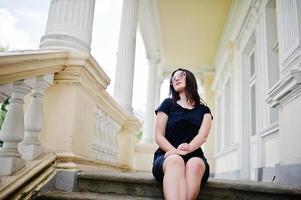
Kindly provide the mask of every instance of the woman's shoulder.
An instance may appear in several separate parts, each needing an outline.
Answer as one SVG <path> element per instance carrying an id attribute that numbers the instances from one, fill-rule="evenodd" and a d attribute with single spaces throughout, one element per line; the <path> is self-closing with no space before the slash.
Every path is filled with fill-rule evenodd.
<path id="1" fill-rule="evenodd" d="M 172 98 L 165 98 L 162 102 L 161 104 L 168 104 L 169 105 L 173 103 L 173 102 Z"/>
<path id="2" fill-rule="evenodd" d="M 210 109 L 209 106 L 208 106 L 204 104 L 200 104 L 200 106 L 199 106 L 201 111 L 202 111 L 203 114 L 209 113 L 211 116 L 213 120 L 213 117 Z"/>
<path id="3" fill-rule="evenodd" d="M 202 103 L 201 102 L 199 106 L 203 109 L 210 109 L 209 106 L 205 105 L 207 104 Z"/>
<path id="4" fill-rule="evenodd" d="M 156 115 L 159 111 L 161 111 L 167 114 L 168 116 L 170 112 L 172 107 L 172 100 L 171 98 L 167 98 L 163 100 L 163 101 L 155 111 Z"/>

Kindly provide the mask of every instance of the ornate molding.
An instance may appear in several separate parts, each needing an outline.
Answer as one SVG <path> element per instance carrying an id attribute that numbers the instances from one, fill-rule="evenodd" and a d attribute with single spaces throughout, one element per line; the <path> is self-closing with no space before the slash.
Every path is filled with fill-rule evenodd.
<path id="1" fill-rule="evenodd" d="M 160 63 L 161 61 L 161 55 L 159 51 L 154 51 L 156 52 L 148 52 L 146 58 L 147 56 L 147 58 L 149 61 L 150 62 L 154 65 L 156 65 Z"/>
<path id="2" fill-rule="evenodd" d="M 234 53 L 236 46 L 234 42 L 233 41 L 229 41 L 227 47 L 226 52 L 221 62 L 221 67 L 218 69 L 220 69 L 217 74 L 214 80 L 211 88 L 212 90 L 213 91 L 221 89 L 222 82 L 224 82 L 227 77 L 232 73 L 232 67 L 234 59 Z"/>
<path id="3" fill-rule="evenodd" d="M 299 69 L 294 69 L 296 70 L 291 70 L 291 72 L 286 76 L 280 80 L 269 90 L 268 95 L 266 99 L 266 102 L 270 104 L 269 105 L 277 110 L 284 105 L 288 103 L 292 100 L 301 95 L 301 70 Z"/>
<path id="4" fill-rule="evenodd" d="M 246 40 L 254 29 L 256 24 L 258 23 L 260 15 L 260 9 L 262 6 L 264 2 L 263 0 L 252 0 L 252 1 L 249 7 L 246 15 L 243 21 L 242 27 L 241 25 L 238 35 L 236 37 L 235 42 L 238 48 L 240 49 L 242 45 Z"/>

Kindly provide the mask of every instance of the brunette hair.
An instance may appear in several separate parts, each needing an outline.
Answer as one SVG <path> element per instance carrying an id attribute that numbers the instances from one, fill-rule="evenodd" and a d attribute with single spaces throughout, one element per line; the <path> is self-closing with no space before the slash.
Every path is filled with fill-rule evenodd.
<path id="1" fill-rule="evenodd" d="M 176 103 L 180 98 L 179 93 L 175 91 L 175 90 L 172 84 L 172 80 L 173 76 L 177 71 L 181 71 L 185 72 L 186 76 L 186 80 L 185 85 L 186 85 L 185 90 L 185 94 L 187 99 L 191 104 L 193 106 L 206 105 L 205 101 L 202 99 L 200 97 L 197 90 L 197 82 L 195 77 L 193 73 L 186 69 L 180 68 L 176 69 L 171 75 L 170 80 L 170 94 L 174 103 Z"/>

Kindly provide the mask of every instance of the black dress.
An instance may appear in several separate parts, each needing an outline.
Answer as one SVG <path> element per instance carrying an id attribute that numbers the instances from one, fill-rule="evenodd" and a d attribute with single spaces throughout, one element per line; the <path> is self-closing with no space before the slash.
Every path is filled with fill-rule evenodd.
<path id="1" fill-rule="evenodd" d="M 171 98 L 166 98 L 161 104 L 155 111 L 155 113 L 159 112 L 163 112 L 168 115 L 168 119 L 165 132 L 165 136 L 168 141 L 176 148 L 183 143 L 190 143 L 197 134 L 201 126 L 204 114 L 211 113 L 210 109 L 204 105 L 199 105 L 191 109 L 184 108 L 178 104 L 173 102 Z M 163 169 L 164 155 L 165 153 L 162 149 L 158 148 L 154 155 L 153 167 L 152 172 L 154 177 L 159 181 L 163 181 Z M 193 157 L 197 157 L 201 158 L 204 162 L 206 167 L 205 172 L 202 179 L 202 185 L 208 180 L 209 174 L 209 166 L 207 161 L 201 148 L 198 149 L 184 156 L 182 156 L 186 164 L 189 159 Z"/>

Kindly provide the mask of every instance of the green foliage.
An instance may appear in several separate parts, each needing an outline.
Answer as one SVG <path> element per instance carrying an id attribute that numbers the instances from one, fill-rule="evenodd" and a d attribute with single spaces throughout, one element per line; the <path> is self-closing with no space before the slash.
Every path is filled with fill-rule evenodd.
<path id="1" fill-rule="evenodd" d="M 0 130 L 1 130 L 3 122 L 4 122 L 4 119 L 7 112 L 7 107 L 9 104 L 9 98 L 7 99 L 1 104 L 0 115 Z M 0 142 L 0 146 L 1 148 L 3 143 L 1 140 Z"/>
<path id="2" fill-rule="evenodd" d="M 8 104 L 9 106 L 9 98 L 7 99 L 2 103 L 0 113 L 0 130 L 1 130 L 4 119 L 7 112 L 7 108 L 6 108 Z"/>
<path id="3" fill-rule="evenodd" d="M 139 143 L 141 141 L 143 133 L 142 128 L 144 126 L 141 126 L 141 127 L 137 134 L 136 135 L 136 142 Z"/>
<path id="4" fill-rule="evenodd" d="M 8 51 L 9 47 L 10 46 L 2 46 L 0 43 L 0 52 L 4 52 Z"/>

